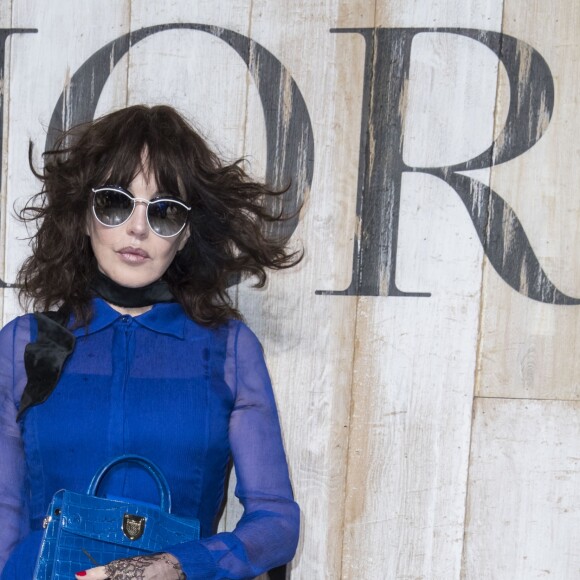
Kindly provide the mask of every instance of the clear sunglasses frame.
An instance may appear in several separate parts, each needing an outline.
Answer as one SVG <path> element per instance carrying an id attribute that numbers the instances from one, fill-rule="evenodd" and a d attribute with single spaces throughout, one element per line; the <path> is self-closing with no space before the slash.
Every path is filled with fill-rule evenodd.
<path id="1" fill-rule="evenodd" d="M 118 227 L 129 221 L 134 213 L 136 205 L 139 203 L 146 205 L 146 215 L 148 226 L 153 233 L 158 236 L 164 238 L 171 238 L 180 234 L 187 224 L 187 219 L 177 232 L 169 235 L 162 235 L 153 228 L 149 219 L 149 206 L 162 202 L 169 202 L 177 204 L 181 206 L 189 212 L 192 208 L 180 201 L 173 198 L 166 197 L 162 197 L 151 200 L 135 197 L 131 192 L 120 186 L 114 185 L 101 186 L 103 187 L 92 188 L 93 197 L 91 205 L 93 214 L 96 220 L 105 227 L 112 228 Z M 132 201 L 132 208 L 128 216 L 121 222 L 117 224 L 109 224 L 105 223 L 98 217 L 95 206 L 95 195 L 100 191 L 114 191 L 123 195 Z"/>

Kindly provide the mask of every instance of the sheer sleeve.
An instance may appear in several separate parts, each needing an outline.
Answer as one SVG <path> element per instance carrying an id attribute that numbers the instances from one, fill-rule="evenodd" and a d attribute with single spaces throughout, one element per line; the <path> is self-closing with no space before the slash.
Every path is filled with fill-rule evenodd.
<path id="1" fill-rule="evenodd" d="M 270 380 L 259 341 L 248 327 L 241 323 L 234 323 L 232 327 L 233 355 L 226 363 L 226 379 L 235 396 L 235 403 L 229 425 L 229 437 L 237 479 L 236 494 L 245 510 L 234 531 L 221 533 L 194 543 L 187 543 L 170 550 L 180 561 L 189 580 L 226 578 L 237 579 L 253 578 L 268 570 L 290 561 L 296 550 L 299 531 L 299 509 L 293 498 L 276 406 Z"/>
<path id="2" fill-rule="evenodd" d="M 27 318 L 20 318 L 5 326 L 0 332 L 0 506 L 0 575 L 11 551 L 17 542 L 28 533 L 28 519 L 25 489 L 25 465 L 22 441 L 19 427 L 16 421 L 17 408 L 15 402 L 19 400 L 25 378 L 23 363 L 15 368 L 15 360 L 22 356 L 25 344 L 29 341 L 29 324 Z"/>

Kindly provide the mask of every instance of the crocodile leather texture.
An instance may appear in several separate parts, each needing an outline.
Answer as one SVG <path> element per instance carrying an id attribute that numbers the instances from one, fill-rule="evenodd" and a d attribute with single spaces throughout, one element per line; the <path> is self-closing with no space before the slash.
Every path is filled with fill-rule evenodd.
<path id="1" fill-rule="evenodd" d="M 159 507 L 146 504 L 134 503 L 128 500 L 117 500 L 98 497 L 94 495 L 61 490 L 54 495 L 45 520 L 45 531 L 33 580 L 70 580 L 77 571 L 105 564 L 116 559 L 161 551 L 177 544 L 199 538 L 199 520 L 177 517 Z M 116 459 L 102 469 L 95 477 L 99 479 L 111 467 L 125 461 L 151 464 L 146 460 L 137 456 L 126 456 Z M 170 505 L 169 489 L 161 489 L 162 504 Z M 94 479 L 89 489 L 95 491 Z M 161 474 L 161 480 L 156 479 L 157 483 L 166 481 Z M 153 470 L 160 473 L 154 465 Z"/>

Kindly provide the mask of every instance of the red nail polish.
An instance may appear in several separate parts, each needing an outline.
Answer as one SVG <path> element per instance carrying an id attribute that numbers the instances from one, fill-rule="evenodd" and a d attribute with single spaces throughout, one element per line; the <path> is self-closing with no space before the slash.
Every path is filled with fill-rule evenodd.
<path id="1" fill-rule="evenodd" d="M 76 573 L 76 576 L 86 576 L 86 571 L 81 571 Z"/>

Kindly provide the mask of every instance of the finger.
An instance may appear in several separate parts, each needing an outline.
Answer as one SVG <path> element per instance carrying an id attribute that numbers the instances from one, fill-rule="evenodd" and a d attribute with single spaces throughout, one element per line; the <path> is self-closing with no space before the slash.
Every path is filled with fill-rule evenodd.
<path id="1" fill-rule="evenodd" d="M 106 580 L 108 577 L 104 566 L 97 567 L 82 571 L 80 571 L 75 574 L 75 578 L 78 580 Z"/>

